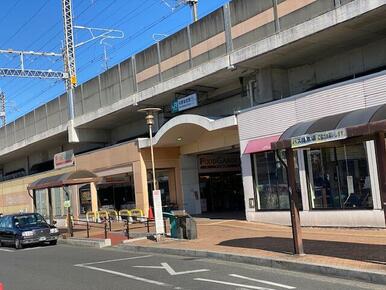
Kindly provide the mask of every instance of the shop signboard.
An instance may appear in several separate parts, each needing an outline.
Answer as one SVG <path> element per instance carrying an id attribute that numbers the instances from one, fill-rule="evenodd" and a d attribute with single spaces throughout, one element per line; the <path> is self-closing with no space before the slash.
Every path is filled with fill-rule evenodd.
<path id="1" fill-rule="evenodd" d="M 241 169 L 240 162 L 240 158 L 239 154 L 235 153 L 229 154 L 213 154 L 203 155 L 199 156 L 199 173 L 221 172 L 240 171 Z"/>
<path id="2" fill-rule="evenodd" d="M 65 151 L 54 155 L 54 168 L 57 169 L 58 169 L 74 165 L 75 161 L 73 150 L 68 150 L 70 151 Z"/>
<path id="3" fill-rule="evenodd" d="M 162 208 L 161 195 L 161 191 L 159 190 L 153 190 L 153 198 L 154 214 L 155 222 L 156 234 L 157 236 L 162 235 L 165 233 L 163 218 Z"/>
<path id="4" fill-rule="evenodd" d="M 297 148 L 306 146 L 314 144 L 329 142 L 333 141 L 342 140 L 347 138 L 347 132 L 345 128 L 340 128 L 342 129 L 330 130 L 331 131 L 318 132 L 316 133 L 303 135 L 291 138 L 291 148 Z"/>
<path id="5" fill-rule="evenodd" d="M 171 107 L 172 113 L 176 113 L 182 111 L 195 107 L 198 105 L 197 96 L 197 94 L 195 93 L 179 99 L 172 102 Z"/>

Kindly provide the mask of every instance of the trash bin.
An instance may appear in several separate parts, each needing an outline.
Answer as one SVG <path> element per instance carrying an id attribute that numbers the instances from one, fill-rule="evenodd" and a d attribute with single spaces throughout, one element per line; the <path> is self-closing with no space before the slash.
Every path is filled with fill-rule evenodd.
<path id="1" fill-rule="evenodd" d="M 177 227 L 177 218 L 172 213 L 164 212 L 162 216 L 169 219 L 170 227 L 170 233 L 172 238 L 178 238 Z"/>

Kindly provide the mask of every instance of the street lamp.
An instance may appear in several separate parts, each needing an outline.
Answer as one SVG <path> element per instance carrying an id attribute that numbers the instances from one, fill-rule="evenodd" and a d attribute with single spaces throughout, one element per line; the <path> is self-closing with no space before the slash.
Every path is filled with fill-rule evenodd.
<path id="1" fill-rule="evenodd" d="M 156 177 L 155 171 L 153 145 L 152 132 L 152 128 L 154 124 L 154 113 L 162 110 L 159 108 L 145 108 L 137 111 L 146 113 L 145 119 L 147 124 L 149 128 L 150 146 L 151 154 L 152 172 L 153 178 L 153 203 L 155 216 L 156 240 L 157 242 L 161 240 L 161 235 L 165 235 L 165 230 L 163 222 L 162 203 L 161 198 L 161 194 L 159 190 L 157 190 Z"/>
<path id="2" fill-rule="evenodd" d="M 153 189 L 156 190 L 156 183 L 155 166 L 153 146 L 152 132 L 152 128 L 154 124 L 154 113 L 157 112 L 161 111 L 161 109 L 159 108 L 144 108 L 137 111 L 146 113 L 146 115 L 145 119 L 147 124 L 149 128 L 149 135 L 150 143 L 151 157 L 152 169 L 153 185 Z"/>

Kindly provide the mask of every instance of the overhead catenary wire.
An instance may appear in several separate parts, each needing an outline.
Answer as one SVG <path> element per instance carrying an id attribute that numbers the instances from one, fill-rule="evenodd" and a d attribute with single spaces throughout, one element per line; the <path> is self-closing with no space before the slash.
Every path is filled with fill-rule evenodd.
<path id="1" fill-rule="evenodd" d="M 54 82 L 56 83 L 50 85 L 47 89 L 41 91 L 37 97 L 41 96 L 44 93 L 50 89 L 54 86 L 57 85 L 58 82 Z M 99 15 L 103 12 L 107 10 L 105 9 L 111 6 L 109 3 L 102 11 L 101 11 L 97 14 Z M 132 11 L 127 15 L 134 13 L 132 12 L 134 12 L 138 10 L 142 5 L 140 5 L 137 7 Z M 28 83 L 24 86 L 27 87 L 27 85 L 29 90 L 33 85 L 31 86 L 30 87 Z M 28 102 L 30 100 L 35 99 L 35 97 L 32 97 L 32 98 L 25 100 Z M 25 90 L 20 90 L 18 91 L 19 94 L 19 91 L 22 93 Z M 98 16 L 94 16 L 93 19 L 94 19 Z M 79 16 L 83 13 L 81 13 L 77 16 Z M 89 20 L 89 22 L 91 21 L 93 20 Z M 148 2 L 148 0 L 147 1 L 144 2 Z M 26 103 L 25 101 L 24 104 Z M 123 6 L 122 4 L 121 6 Z M 23 106 L 24 108 L 24 105 Z"/>
<path id="2" fill-rule="evenodd" d="M 117 44 L 111 51 L 114 56 L 121 50 L 125 48 L 134 40 L 139 37 L 145 32 L 151 29 L 174 14 L 179 11 L 186 6 L 182 6 L 181 9 L 176 10 L 145 26 L 135 32 L 126 39 Z M 123 17 L 122 17 L 117 21 L 114 22 L 114 25 L 119 25 L 126 24 L 138 15 L 144 12 L 150 7 L 157 3 L 153 3 L 147 7 L 144 6 L 151 0 L 144 0 L 141 4 Z M 36 94 L 27 100 L 22 107 L 26 107 L 30 100 L 36 100 L 38 99 L 50 90 L 56 87 L 57 89 L 58 82 L 49 85 L 49 87 L 44 89 L 36 95 Z M 88 69 L 88 67 L 92 68 L 93 67 L 88 65 L 102 60 L 104 54 L 101 54 L 86 62 L 81 64 L 78 72 L 82 72 Z M 98 43 L 94 43 L 90 45 L 81 49 L 77 56 L 85 54 L 88 50 L 90 53 L 90 48 Z M 104 8 L 93 17 L 85 23 L 87 24 L 92 22 L 96 18 L 104 13 L 109 10 Z M 114 7 L 111 3 L 105 6 L 109 6 L 110 10 L 108 15 L 114 15 L 113 10 L 110 8 Z M 118 59 L 130 57 L 127 55 L 120 55 Z M 125 3 L 119 7 L 122 7 L 127 4 Z M 140 12 L 134 15 L 133 15 L 133 14 L 138 11 Z M 105 19 L 110 19 L 106 15 Z M 120 10 L 115 8 L 114 11 Z M 144 48 L 139 48 L 140 51 Z M 182 26 L 180 24 L 178 27 Z M 130 18 L 129 15 L 132 15 Z"/>
<path id="3" fill-rule="evenodd" d="M 144 27 L 140 30 L 139 30 L 130 36 L 119 49 L 123 48 L 133 40 L 138 37 L 143 33 L 147 31 L 163 21 L 164 21 L 169 18 L 169 17 L 182 9 L 182 7 L 179 8 L 163 16 L 159 19 Z M 31 97 L 31 99 L 36 99 L 55 86 L 58 83 L 53 83 L 50 87 L 46 89 L 41 91 L 38 96 Z M 99 56 L 88 62 L 83 66 L 78 69 L 78 73 L 83 71 L 85 70 L 83 69 L 87 67 L 86 65 L 90 63 L 92 63 L 102 58 Z"/>
<path id="4" fill-rule="evenodd" d="M 58 26 L 58 24 L 61 24 L 62 20 L 60 20 L 50 27 L 36 39 L 26 47 L 32 48 L 34 44 L 38 42 L 38 41 L 49 33 L 54 28 Z M 60 26 L 60 31 L 59 31 L 45 42 L 45 43 L 38 48 L 37 51 L 41 51 L 50 43 L 59 36 L 62 32 L 62 26 Z M 95 4 L 97 0 L 96 0 L 90 4 L 78 14 L 74 17 L 74 20 L 78 18 L 91 8 Z M 15 77 L 4 84 L 2 86 L 3 88 L 8 86 L 13 83 L 16 79 Z M 57 45 L 61 45 L 59 41 L 58 44 L 49 49 L 45 50 L 48 51 L 54 51 L 57 46 Z M 31 62 L 35 61 L 38 57 L 31 58 Z M 9 62 L 5 64 L 6 68 L 12 62 Z M 31 80 L 30 84 L 33 81 Z"/>
<path id="5" fill-rule="evenodd" d="M 5 14 L 1 16 L 0 20 L 0 24 L 3 24 L 1 23 L 7 19 L 7 18 L 20 2 L 20 0 L 16 0 L 18 1 L 15 1 L 13 5 L 4 13 Z"/>
<path id="6" fill-rule="evenodd" d="M 25 22 L 5 41 L 0 44 L 0 47 L 3 47 L 5 44 L 11 40 L 24 28 L 38 15 L 39 15 L 40 12 L 46 7 L 50 0 L 46 0 L 32 16 Z"/>

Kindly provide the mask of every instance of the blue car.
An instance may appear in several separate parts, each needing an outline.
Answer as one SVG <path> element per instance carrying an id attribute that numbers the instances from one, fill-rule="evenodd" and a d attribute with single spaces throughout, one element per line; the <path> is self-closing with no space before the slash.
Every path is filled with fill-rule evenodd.
<path id="1" fill-rule="evenodd" d="M 5 215 L 0 217 L 0 247 L 3 245 L 14 245 L 16 249 L 21 249 L 23 246 L 31 244 L 37 244 L 48 243 L 52 245 L 56 245 L 59 235 L 59 231 L 55 226 L 49 225 L 41 215 L 37 213 L 22 213 L 18 214 Z"/>

